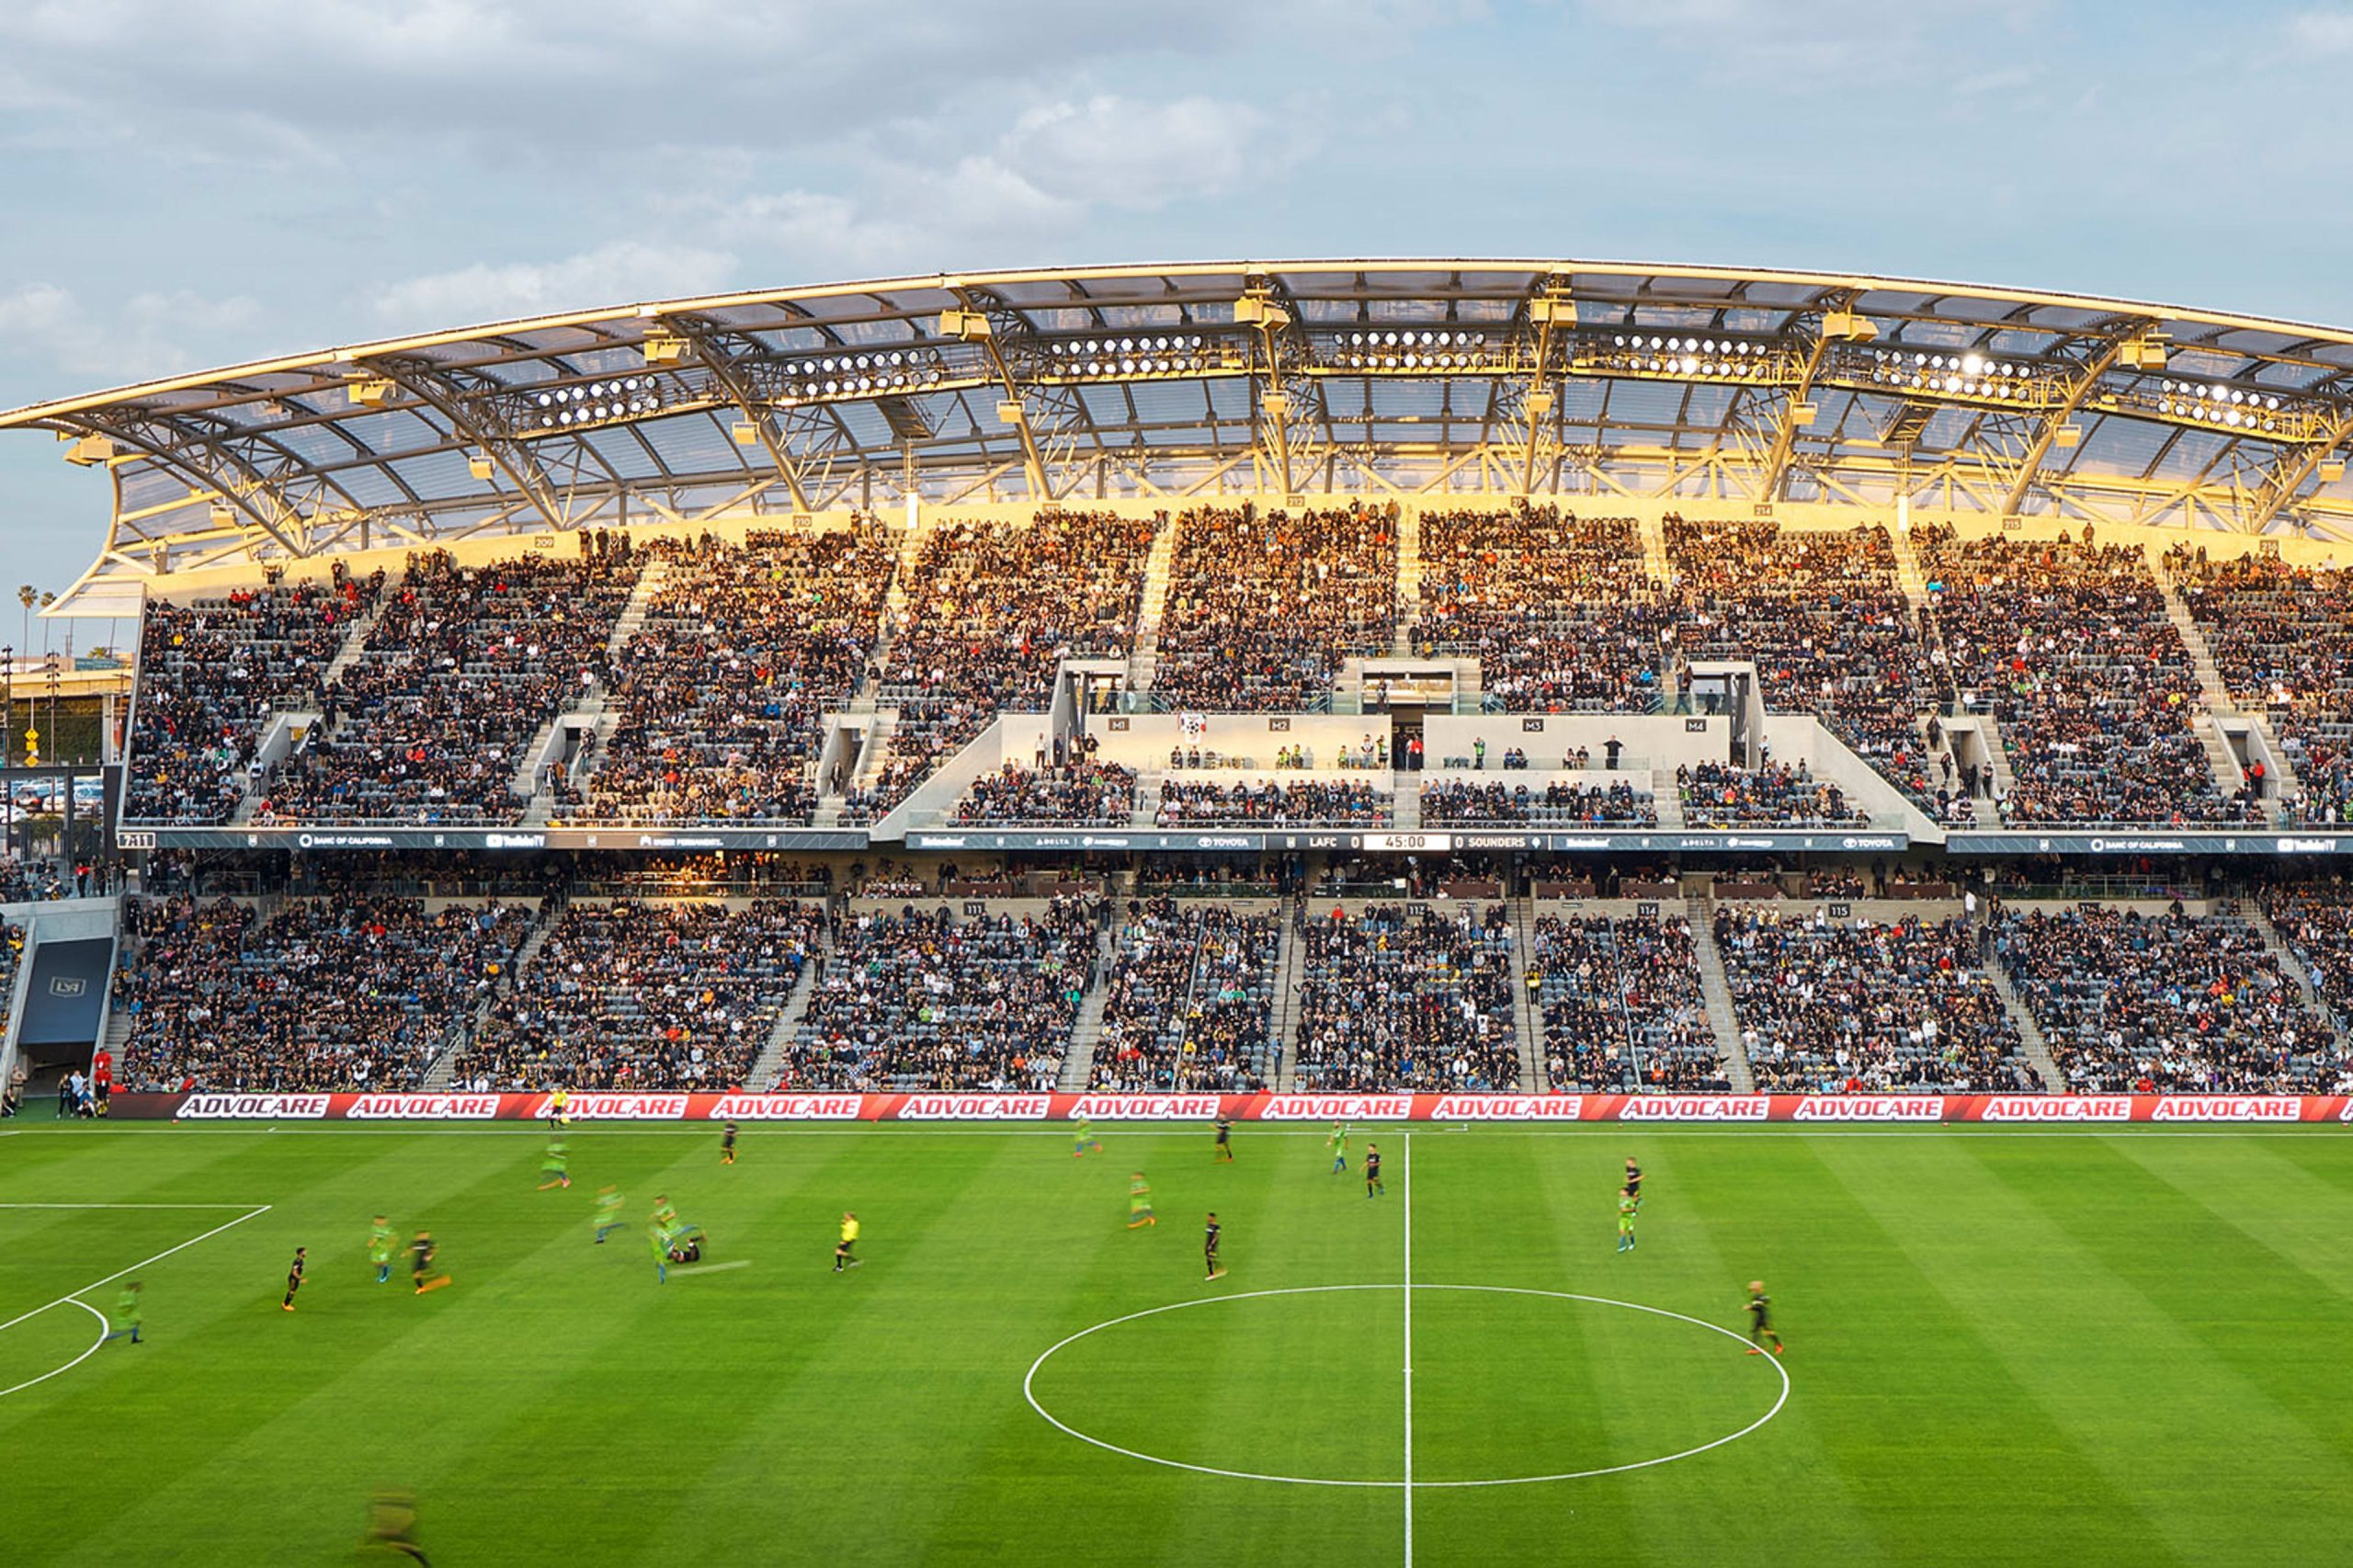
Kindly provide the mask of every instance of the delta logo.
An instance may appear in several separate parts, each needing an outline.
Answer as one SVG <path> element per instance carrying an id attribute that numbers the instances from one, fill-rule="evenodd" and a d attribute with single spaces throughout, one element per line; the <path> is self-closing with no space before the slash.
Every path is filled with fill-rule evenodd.
<path id="1" fill-rule="evenodd" d="M 1334 1121 L 1405 1119 L 1412 1116 L 1412 1096 L 1317 1095 L 1270 1096 L 1260 1111 L 1261 1120 L 1327 1120 Z"/>
<path id="2" fill-rule="evenodd" d="M 1127 1095 L 1079 1096 L 1068 1113 L 1068 1119 L 1126 1120 L 1213 1120 L 1221 1111 L 1220 1096 L 1211 1095 Z"/>
<path id="3" fill-rule="evenodd" d="M 856 1094 L 826 1095 L 745 1094 L 718 1096 L 708 1113 L 709 1120 L 830 1120 L 859 1119 L 863 1108 L 863 1097 Z"/>
<path id="4" fill-rule="evenodd" d="M 1985 1121 L 2130 1121 L 2132 1118 L 2132 1100 L 2126 1096 L 1995 1096 L 1988 1097 L 1978 1118 Z"/>
<path id="5" fill-rule="evenodd" d="M 500 1097 L 496 1094 L 476 1095 L 420 1094 L 364 1094 L 355 1096 L 344 1113 L 345 1119 L 493 1119 L 498 1115 Z"/>
<path id="6" fill-rule="evenodd" d="M 2296 1121 L 2302 1119 L 2302 1101 L 2292 1097 L 2231 1096 L 2169 1096 L 2158 1100 L 2151 1112 L 2152 1121 Z"/>
<path id="7" fill-rule="evenodd" d="M 1812 1096 L 1800 1099 L 1791 1116 L 1798 1121 L 1935 1122 L 1943 1120 L 1944 1103 L 1941 1096 Z"/>
<path id="8" fill-rule="evenodd" d="M 984 1120 L 1035 1120 L 1046 1119 L 1051 1108 L 1049 1096 L 915 1094 L 908 1096 L 896 1113 L 901 1119 Z"/>
<path id="9" fill-rule="evenodd" d="M 644 1120 L 649 1119 L 681 1119 L 688 1114 L 688 1101 L 685 1094 L 574 1093 L 568 1096 L 563 1111 L 569 1119 Z M 530 1113 L 530 1119 L 540 1119 L 551 1115 L 551 1098 L 540 1096 Z"/>
<path id="10" fill-rule="evenodd" d="M 198 1093 L 184 1098 L 175 1112 L 175 1119 L 308 1119 L 326 1118 L 332 1100 L 331 1095 L 272 1094 L 227 1094 Z"/>
<path id="11" fill-rule="evenodd" d="M 1469 1121 L 1488 1120 L 1580 1120 L 1585 1101 L 1582 1096 L 1529 1096 L 1481 1094 L 1439 1096 L 1430 1111 L 1431 1119 Z"/>
<path id="12" fill-rule="evenodd" d="M 1639 1095 L 1627 1096 L 1620 1109 L 1620 1120 L 1763 1121 L 1770 1117 L 1770 1099 L 1765 1096 Z"/>

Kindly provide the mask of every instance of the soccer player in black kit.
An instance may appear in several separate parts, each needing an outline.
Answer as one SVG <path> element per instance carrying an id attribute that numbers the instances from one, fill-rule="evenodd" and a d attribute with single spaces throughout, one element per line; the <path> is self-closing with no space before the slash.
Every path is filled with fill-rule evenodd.
<path id="1" fill-rule="evenodd" d="M 735 1147 L 738 1131 L 737 1123 L 731 1119 L 725 1123 L 722 1137 L 722 1164 L 731 1165 L 736 1162 Z"/>
<path id="2" fill-rule="evenodd" d="M 1222 1236 L 1222 1228 L 1215 1211 L 1207 1214 L 1204 1240 L 1204 1252 L 1207 1269 L 1204 1282 L 1222 1277 L 1226 1272 L 1220 1262 L 1219 1252 Z"/>
<path id="3" fill-rule="evenodd" d="M 1641 1202 L 1643 1173 L 1635 1158 L 1628 1157 L 1625 1162 L 1625 1177 L 1622 1185 L 1626 1193 L 1631 1199 L 1638 1213 Z"/>
<path id="4" fill-rule="evenodd" d="M 1212 1159 L 1220 1163 L 1231 1163 L 1233 1159 L 1231 1139 L 1232 1121 L 1222 1114 L 1215 1121 L 1215 1142 Z"/>
<path id="5" fill-rule="evenodd" d="M 298 1246 L 289 1267 L 286 1289 L 281 1305 L 284 1312 L 294 1312 L 294 1299 L 303 1282 L 307 1248 Z"/>
<path id="6" fill-rule="evenodd" d="M 1749 1298 L 1745 1309 L 1751 1316 L 1752 1323 L 1748 1336 L 1752 1343 L 1748 1354 L 1763 1354 L 1768 1342 L 1772 1354 L 1778 1356 L 1783 1354 L 1783 1345 L 1780 1337 L 1771 1325 L 1769 1297 L 1766 1294 L 1762 1280 L 1752 1280 L 1749 1285 Z"/>
<path id="7" fill-rule="evenodd" d="M 1362 1163 L 1366 1184 L 1368 1199 L 1385 1194 L 1385 1187 L 1381 1176 L 1381 1157 L 1376 1145 L 1368 1142 Z"/>

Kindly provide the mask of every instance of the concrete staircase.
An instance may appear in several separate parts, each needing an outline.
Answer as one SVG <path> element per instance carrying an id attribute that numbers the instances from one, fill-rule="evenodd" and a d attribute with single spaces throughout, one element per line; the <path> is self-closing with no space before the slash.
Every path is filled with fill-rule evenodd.
<path id="1" fill-rule="evenodd" d="M 1114 952 L 1112 933 L 1107 928 L 1097 933 L 1094 971 L 1076 1015 L 1056 1087 L 1060 1093 L 1083 1093 L 1091 1078 L 1093 1060 L 1102 1037 Z"/>
<path id="2" fill-rule="evenodd" d="M 1302 983 L 1305 942 L 1294 926 L 1301 907 L 1300 894 L 1284 897 L 1277 914 L 1280 928 L 1279 947 L 1275 968 L 1273 1031 L 1276 1044 L 1276 1059 L 1268 1080 L 1276 1092 L 1290 1093 L 1297 1088 L 1297 1043 L 1295 1039 Z"/>
<path id="3" fill-rule="evenodd" d="M 1517 898 L 1510 902 L 1513 933 L 1511 974 L 1518 1058 L 1518 1091 L 1527 1094 L 1540 1093 L 1543 1083 L 1543 1047 L 1540 1012 L 1528 981 L 1533 952 L 1534 920 L 1531 899 Z"/>
<path id="4" fill-rule="evenodd" d="M 1131 651 L 1126 680 L 1130 692 L 1147 692 L 1156 673 L 1158 638 L 1169 592 L 1178 524 L 1172 519 L 1161 528 L 1147 556 L 1136 633 Z"/>
<path id="5" fill-rule="evenodd" d="M 2345 1030 L 2335 1011 L 2319 989 L 2311 971 L 2256 900 L 2251 898 L 2241 901 L 2240 911 L 2279 963 L 2282 973 L 2292 979 L 2307 1006 L 2328 1022 L 2340 1053 L 2346 1049 Z"/>
<path id="6" fill-rule="evenodd" d="M 1665 592 L 1672 583 L 1674 574 L 1671 560 L 1665 542 L 1663 522 L 1658 516 L 1646 516 L 1637 522 L 1646 572 L 1660 586 L 1661 592 Z"/>
<path id="7" fill-rule="evenodd" d="M 1650 776 L 1650 785 L 1659 826 L 1662 830 L 1683 831 L 1688 824 L 1673 772 L 1664 769 L 1654 769 Z"/>
<path id="8" fill-rule="evenodd" d="M 1392 787 L 1392 819 L 1394 830 L 1404 832 L 1418 832 L 1422 825 L 1421 800 L 1418 780 L 1412 773 L 1391 773 L 1392 781 L 1402 779 L 1410 781 L 1400 787 Z"/>
<path id="9" fill-rule="evenodd" d="M 822 974 L 833 956 L 834 945 L 829 928 L 822 935 L 819 951 L 805 963 L 784 1008 L 770 1029 L 760 1054 L 747 1074 L 745 1087 L 751 1092 L 766 1092 L 775 1088 Z"/>
<path id="10" fill-rule="evenodd" d="M 2063 1092 L 2067 1084 L 2032 1013 L 2014 987 L 1999 960 L 1989 960 L 1984 970 L 2021 1037 L 2024 1055 L 2052 1093 Z"/>
<path id="11" fill-rule="evenodd" d="M 1397 557 L 1396 591 L 1399 611 L 1392 639 L 1392 653 L 1400 658 L 1413 655 L 1415 631 L 1420 623 L 1421 608 L 1418 590 L 1421 577 L 1421 517 L 1417 507 L 1403 506 L 1397 527 Z"/>
<path id="12" fill-rule="evenodd" d="M 1704 898 L 1689 898 L 1686 902 L 1710 1024 L 1726 1069 L 1727 1077 L 1734 1093 L 1745 1095 L 1756 1093 L 1755 1074 L 1743 1049 L 1722 957 L 1712 933 L 1711 915 Z"/>
<path id="13" fill-rule="evenodd" d="M 2169 619 L 2183 642 L 2199 679 L 2205 703 L 2210 712 L 2235 714 L 2240 710 L 2220 675 L 2209 642 L 2181 596 L 2176 581 L 2154 555 L 2150 562 Z"/>
<path id="14" fill-rule="evenodd" d="M 1162 783 L 1166 776 L 1165 770 L 1157 769 L 1139 770 L 1134 802 L 1131 810 L 1130 824 L 1132 828 L 1148 829 L 1154 826 Z"/>
<path id="15" fill-rule="evenodd" d="M 629 642 L 643 628 L 653 599 L 668 579 L 668 562 L 659 558 L 650 558 L 617 619 L 607 650 L 608 663 L 618 665 Z"/>
<path id="16" fill-rule="evenodd" d="M 1977 716 L 1976 721 L 1986 742 L 1985 749 L 1996 793 L 2001 800 L 2007 801 L 2014 790 L 2015 779 L 2009 763 L 2006 743 L 2001 734 L 1996 718 L 1989 711 Z"/>
<path id="17" fill-rule="evenodd" d="M 382 618 L 388 601 L 380 596 L 375 605 L 353 625 L 337 653 L 322 672 L 318 684 L 322 693 L 335 684 L 349 666 L 360 657 L 367 640 Z"/>
<path id="18" fill-rule="evenodd" d="M 1916 614 L 1930 608 L 1924 573 L 1907 529 L 1890 528 L 1889 532 L 1895 566 L 1895 582 Z"/>
<path id="19" fill-rule="evenodd" d="M 897 629 L 904 616 L 909 600 L 906 589 L 927 529 L 921 524 L 906 530 L 879 617 L 876 640 L 869 662 L 872 670 L 887 673 Z M 874 712 L 878 699 L 880 677 L 863 677 L 847 706 L 852 713 Z"/>
<path id="20" fill-rule="evenodd" d="M 477 1036 L 489 1018 L 496 994 L 513 993 L 539 956 L 568 901 L 551 898 L 543 902 L 533 923 L 508 966 L 504 991 L 483 995 L 466 1022 L 451 1029 L 449 1037 L 422 1079 L 420 1088 L 428 1092 L 445 1092 L 452 1086 L 458 1058 Z"/>

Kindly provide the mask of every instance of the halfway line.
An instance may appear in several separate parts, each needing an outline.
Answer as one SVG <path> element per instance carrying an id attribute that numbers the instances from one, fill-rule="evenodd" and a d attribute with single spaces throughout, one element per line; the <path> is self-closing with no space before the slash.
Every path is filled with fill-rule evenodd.
<path id="1" fill-rule="evenodd" d="M 1400 1160 L 1401 1191 L 1404 1211 L 1404 1556 L 1406 1568 L 1412 1568 L 1414 1542 L 1413 1396 L 1413 1318 L 1412 1214 L 1410 1183 L 1410 1147 L 1412 1133 L 1410 1129 L 1404 1133 Z"/>

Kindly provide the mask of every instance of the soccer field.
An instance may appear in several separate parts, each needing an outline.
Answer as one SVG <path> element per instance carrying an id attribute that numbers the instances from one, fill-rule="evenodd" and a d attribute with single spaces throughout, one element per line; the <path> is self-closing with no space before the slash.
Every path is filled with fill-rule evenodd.
<path id="1" fill-rule="evenodd" d="M 348 1559 L 374 1486 L 410 1488 L 434 1562 L 1199 1563 L 2300 1563 L 2341 1561 L 2353 1528 L 2353 1145 L 2329 1132 L 1379 1130 L 1388 1192 L 1335 1174 L 1318 1131 L 1242 1127 L 1234 1165 L 1214 1165 L 1207 1131 L 1100 1127 L 1103 1153 L 1074 1160 L 1067 1133 L 961 1129 L 746 1131 L 739 1165 L 722 1167 L 715 1129 L 574 1128 L 570 1189 L 537 1191 L 541 1136 L 523 1131 L 33 1128 L 0 1138 L 0 1453 L 11 1563 L 310 1562 Z M 454 1287 L 423 1296 L 374 1279 L 364 1242 L 376 1211 L 436 1234 Z M 657 1285 L 642 1223 L 657 1191 L 712 1238 L 703 1267 Z M 125 1268 L 144 1284 L 146 1336 L 93 1346 Z M 1766 1280 L 1788 1357 L 1745 1354 L 1745 1284 Z M 1615 1192 L 1629 1153 L 1648 1176 L 1635 1252 L 1615 1252 Z M 608 1182 L 626 1194 L 629 1231 L 592 1245 L 596 1194 Z M 864 1267 L 830 1272 L 836 1221 L 858 1211 Z M 1129 1172 L 1150 1177 L 1159 1225 L 1126 1229 Z M 1228 1277 L 1203 1281 L 1202 1218 L 1223 1218 Z M 298 1244 L 312 1256 L 296 1312 L 278 1311 L 285 1265 Z"/>

